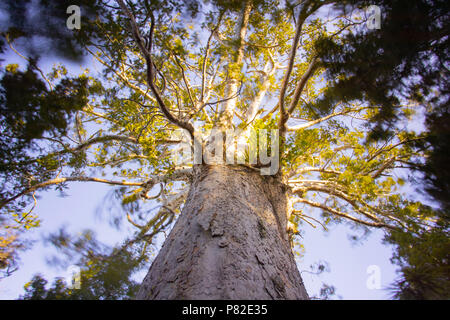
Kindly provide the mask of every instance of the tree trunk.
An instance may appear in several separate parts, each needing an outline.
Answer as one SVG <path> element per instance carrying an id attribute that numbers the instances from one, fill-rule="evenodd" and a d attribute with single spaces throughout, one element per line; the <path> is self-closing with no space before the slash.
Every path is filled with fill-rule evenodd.
<path id="1" fill-rule="evenodd" d="M 275 176 L 262 176 L 257 172 L 243 166 L 202 165 L 194 167 L 194 176 L 186 202 L 181 214 L 170 234 L 153 263 L 138 292 L 137 299 L 309 299 L 293 256 L 287 231 L 287 198 L 284 186 Z"/>

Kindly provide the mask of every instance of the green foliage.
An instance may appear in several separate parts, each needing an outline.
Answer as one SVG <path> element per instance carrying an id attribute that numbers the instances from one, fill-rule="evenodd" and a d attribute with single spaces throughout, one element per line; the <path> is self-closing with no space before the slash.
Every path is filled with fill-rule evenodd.
<path id="1" fill-rule="evenodd" d="M 422 232 L 417 233 L 401 231 L 392 232 L 386 237 L 385 241 L 396 246 L 396 251 L 391 261 L 400 267 L 399 271 L 400 275 L 390 287 L 394 297 L 398 299 L 415 300 L 419 299 L 421 300 L 450 299 L 450 239 L 449 235 L 450 227 L 447 217 L 442 217 L 436 222 L 434 227 Z M 428 207 L 421 210 L 430 210 Z"/>
<path id="2" fill-rule="evenodd" d="M 69 286 L 63 279 L 57 278 L 48 289 L 46 286 L 48 281 L 38 274 L 33 277 L 24 287 L 26 293 L 18 299 L 27 300 L 107 300 L 132 299 L 137 292 L 138 284 L 132 277 L 135 272 L 142 269 L 145 265 L 147 252 L 141 252 L 139 246 L 129 247 L 108 248 L 98 241 L 92 231 L 86 230 L 77 237 L 70 236 L 64 228 L 57 233 L 51 235 L 46 239 L 64 255 L 63 259 L 55 257 L 51 262 L 52 266 L 59 265 L 63 267 L 70 265 L 78 265 L 81 270 L 79 277 L 80 288 Z"/>
<path id="3" fill-rule="evenodd" d="M 41 275 L 38 274 L 33 277 L 31 281 L 25 284 L 24 288 L 25 292 L 24 296 L 20 297 L 21 300 L 66 300 L 70 296 L 69 291 L 63 279 L 59 279 L 55 280 L 51 288 L 47 289 L 46 286 L 48 281 L 44 279 Z"/>
<path id="4" fill-rule="evenodd" d="M 63 78 L 57 86 L 52 90 L 48 90 L 45 83 L 40 79 L 35 71 L 29 66 L 25 72 L 18 71 L 16 66 L 6 66 L 7 71 L 0 82 L 2 102 L 0 111 L 1 111 L 2 129 L 9 133 L 9 138 L 22 143 L 29 143 L 34 139 L 42 138 L 45 133 L 56 134 L 65 134 L 71 117 L 76 111 L 81 109 L 83 105 L 87 103 L 87 78 L 83 77 L 71 79 L 69 78 Z M 2 159 L 6 158 L 2 153 Z"/>

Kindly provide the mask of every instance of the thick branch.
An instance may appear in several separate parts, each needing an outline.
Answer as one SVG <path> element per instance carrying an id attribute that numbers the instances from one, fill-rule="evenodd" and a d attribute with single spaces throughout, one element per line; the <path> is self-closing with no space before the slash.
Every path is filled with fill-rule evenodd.
<path id="1" fill-rule="evenodd" d="M 206 73 L 206 69 L 207 63 L 209 57 L 210 47 L 211 41 L 214 34 L 218 29 L 220 25 L 221 19 L 222 21 L 223 12 L 222 12 L 219 17 L 217 25 L 212 29 L 206 45 L 205 53 L 202 65 L 202 78 L 201 91 L 200 102 L 202 103 L 204 102 L 205 94 Z"/>
<path id="2" fill-rule="evenodd" d="M 309 172 L 318 172 L 332 174 L 342 174 L 342 171 L 323 169 L 325 168 L 319 167 L 304 167 L 299 169 L 292 174 L 292 176 L 301 174 Z"/>
<path id="3" fill-rule="evenodd" d="M 314 120 L 308 122 L 303 124 L 301 124 L 294 126 L 286 126 L 286 129 L 289 131 L 296 131 L 305 129 L 313 126 L 317 124 L 327 120 L 334 117 L 345 114 L 345 112 L 336 112 L 338 113 L 333 113 L 324 117 Z"/>
<path id="4" fill-rule="evenodd" d="M 372 174 L 372 178 L 375 179 L 380 176 L 383 172 L 393 165 L 394 162 L 395 164 L 396 156 L 389 158 L 386 162 L 382 164 L 380 168 L 379 167 L 377 171 Z"/>
<path id="5" fill-rule="evenodd" d="M 74 148 L 68 150 L 66 151 L 75 152 L 83 150 L 87 148 L 93 144 L 110 141 L 118 141 L 127 142 L 135 144 L 138 143 L 137 139 L 136 139 L 132 137 L 113 135 L 104 135 L 106 136 L 102 136 L 95 138 L 93 138 L 81 144 Z"/>
<path id="6" fill-rule="evenodd" d="M 153 63 L 150 50 L 151 50 L 151 46 L 147 49 L 145 42 L 141 35 L 135 20 L 134 16 L 125 4 L 123 0 L 117 0 L 122 10 L 128 17 L 130 21 L 133 36 L 138 47 L 141 52 L 144 56 L 146 60 L 147 68 L 147 82 L 157 101 L 161 111 L 167 119 L 172 123 L 179 127 L 187 130 L 190 134 L 192 139 L 194 138 L 194 127 L 188 122 L 183 121 L 175 117 L 169 110 L 162 98 L 157 87 L 155 85 L 153 80 L 154 78 L 154 70 Z M 154 26 L 154 19 L 152 15 L 152 22 L 150 34 L 150 44 L 151 42 L 152 34 Z"/>
<path id="7" fill-rule="evenodd" d="M 87 177 L 81 176 L 69 177 L 57 178 L 38 183 L 34 185 L 27 188 L 21 192 L 12 197 L 5 200 L 0 203 L 0 208 L 4 207 L 4 206 L 20 197 L 33 192 L 37 190 L 45 188 L 54 185 L 60 184 L 66 182 L 95 182 L 112 185 L 131 186 L 141 186 L 147 188 L 161 182 L 180 180 L 185 180 L 190 178 L 192 170 L 191 168 L 183 168 L 176 170 L 170 174 L 157 175 L 150 177 L 147 181 L 137 182 L 122 181 L 118 181 L 103 179 L 92 177 Z"/>
<path id="8" fill-rule="evenodd" d="M 284 76 L 280 92 L 278 105 L 280 110 L 279 128 L 280 132 L 281 141 L 284 145 L 284 138 L 286 131 L 286 125 L 289 118 L 289 114 L 294 110 L 302 91 L 307 81 L 317 66 L 317 58 L 313 59 L 310 65 L 297 86 L 295 93 L 297 99 L 293 99 L 293 103 L 287 110 L 284 104 L 287 88 L 294 65 L 296 53 L 302 30 L 303 25 L 307 18 L 322 6 L 328 3 L 330 1 L 317 2 L 319 1 L 304 1 L 298 15 L 296 26 L 296 30 L 289 57 L 288 67 Z"/>
<path id="9" fill-rule="evenodd" d="M 225 95 L 226 99 L 223 106 L 220 119 L 224 127 L 226 128 L 231 126 L 232 119 L 236 105 L 238 88 L 238 80 L 235 74 L 232 73 L 229 78 L 225 89 Z M 244 54 L 244 49 L 245 37 L 247 32 L 247 28 L 252 7 L 252 1 L 247 0 L 243 7 L 242 12 L 239 23 L 237 24 L 236 35 L 236 41 L 238 44 L 236 50 L 236 55 L 231 63 L 239 66 L 239 71 L 241 65 Z"/>
<path id="10" fill-rule="evenodd" d="M 318 66 L 318 58 L 314 57 L 304 74 L 302 76 L 296 87 L 291 103 L 288 109 L 288 112 L 289 116 L 293 112 L 297 105 L 300 98 L 301 94 L 309 79 L 315 70 Z"/>
<path id="11" fill-rule="evenodd" d="M 289 56 L 289 60 L 287 69 L 285 73 L 280 91 L 279 101 L 278 105 L 280 109 L 280 117 L 279 124 L 280 136 L 283 137 L 286 130 L 285 125 L 289 117 L 288 113 L 285 108 L 285 97 L 289 81 L 293 68 L 297 49 L 304 21 L 306 20 L 305 7 L 303 7 L 299 14 L 299 16 L 297 20 L 295 36 L 294 37 Z"/>
<path id="12" fill-rule="evenodd" d="M 384 223 L 372 222 L 359 219 L 352 216 L 348 214 L 332 208 L 319 203 L 308 200 L 301 198 L 294 200 L 297 202 L 305 203 L 306 204 L 313 207 L 319 208 L 332 214 L 337 216 L 342 217 L 361 224 L 372 227 L 381 228 L 387 228 L 393 230 L 398 229 L 394 226 L 389 225 Z"/>
<path id="13" fill-rule="evenodd" d="M 60 183 L 77 181 L 84 182 L 96 182 L 108 184 L 112 185 L 135 186 L 139 186 L 143 185 L 143 182 L 135 182 L 119 181 L 115 181 L 97 178 L 91 177 L 76 176 L 78 177 L 73 177 L 57 178 L 40 183 L 34 185 L 28 188 L 14 196 L 1 202 L 0 208 L 24 195 L 28 194 L 40 189 L 53 185 L 62 184 Z"/>
<path id="14" fill-rule="evenodd" d="M 276 73 L 277 67 L 272 58 L 266 65 L 264 69 L 265 75 L 260 89 L 255 96 L 247 109 L 244 121 L 247 124 L 253 121 L 257 113 L 259 107 L 270 85 L 270 78 Z M 269 68 L 271 64 L 271 68 Z"/>

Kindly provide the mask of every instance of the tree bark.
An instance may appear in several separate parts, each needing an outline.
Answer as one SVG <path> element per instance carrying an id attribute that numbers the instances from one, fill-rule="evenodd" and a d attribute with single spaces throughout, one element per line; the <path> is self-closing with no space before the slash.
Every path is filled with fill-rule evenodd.
<path id="1" fill-rule="evenodd" d="M 287 230 L 287 196 L 284 186 L 276 176 L 262 176 L 257 172 L 242 166 L 202 165 L 194 167 L 194 176 L 186 202 L 181 214 L 146 276 L 137 295 L 138 299 L 309 299 L 293 256 Z"/>

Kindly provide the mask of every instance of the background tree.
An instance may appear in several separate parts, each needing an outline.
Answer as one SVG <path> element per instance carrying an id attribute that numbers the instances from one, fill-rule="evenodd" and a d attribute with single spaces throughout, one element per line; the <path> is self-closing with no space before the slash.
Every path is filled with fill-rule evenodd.
<path id="1" fill-rule="evenodd" d="M 439 85 L 436 68 L 425 69 L 431 74 L 420 74 L 416 54 L 405 64 L 403 51 L 385 47 L 386 31 L 364 29 L 368 17 L 360 10 L 351 15 L 332 1 L 302 1 L 297 4 L 256 1 L 168 2 L 149 1 L 133 2 L 95 2 L 99 9 L 75 34 L 82 51 L 94 57 L 103 72 L 95 74 L 86 70 L 83 75 L 67 78 L 64 66 L 55 66 L 47 76 L 28 58 L 34 69 L 24 72 L 11 65 L 6 67 L 8 79 L 42 76 L 40 85 L 24 99 L 38 110 L 51 110 L 49 102 L 68 106 L 46 121 L 51 126 L 32 130 L 33 150 L 27 144 L 22 158 L 6 161 L 7 171 L 1 203 L 4 214 L 20 223 L 20 216 L 30 218 L 31 212 L 22 213 L 37 192 L 53 187 L 62 188 L 70 181 L 98 182 L 117 186 L 128 219 L 138 230 L 134 238 L 126 241 L 119 250 L 140 249 L 142 255 L 158 234 L 171 228 L 171 232 L 138 292 L 137 298 L 308 298 L 291 251 L 301 223 L 324 225 L 345 222 L 360 229 L 382 228 L 401 249 L 407 245 L 405 234 L 417 239 L 439 228 L 438 236 L 429 238 L 433 248 L 437 239 L 447 238 L 448 226 L 440 224 L 440 213 L 405 195 L 402 188 L 404 180 L 395 174 L 406 171 L 426 155 L 426 148 L 413 148 L 425 135 L 392 121 L 388 132 L 384 125 L 397 114 L 408 116 L 418 103 L 427 102 L 430 94 L 423 86 L 414 91 L 395 85 L 412 75 L 419 76 L 424 84 Z M 237 165 L 207 164 L 204 157 L 198 165 L 179 165 L 171 155 L 183 143 L 171 133 L 178 128 L 187 132 L 186 142 L 192 146 L 199 132 L 214 128 L 221 130 L 240 129 L 239 141 L 252 143 L 251 130 L 278 129 L 279 141 L 280 168 L 274 175 L 264 176 L 262 163 Z M 2 119 L 2 128 L 18 128 L 19 137 L 35 119 L 26 115 L 30 108 Z M 5 110 L 22 110 L 20 104 L 5 94 Z M 374 48 L 393 59 L 387 67 L 373 52 Z M 399 253 L 410 264 L 417 255 L 400 249 Z M 398 12 L 395 6 L 380 2 L 383 12 Z M 395 19 L 394 13 L 385 27 L 388 32 Z M 347 3 L 356 9 L 364 3 Z M 42 279 L 36 279 L 36 288 L 42 287 Z M 403 68 L 396 73 L 391 72 L 397 65 Z M 35 111 L 30 115 L 46 119 Z M 11 37 L 4 40 L 12 46 Z"/>
<path id="2" fill-rule="evenodd" d="M 48 281 L 37 273 L 24 287 L 26 293 L 18 299 L 31 300 L 106 300 L 129 299 L 135 296 L 140 285 L 132 277 L 133 273 L 143 267 L 148 258 L 137 250 L 133 251 L 129 249 L 123 250 L 110 248 L 97 240 L 93 231 L 87 229 L 77 237 L 71 235 L 63 228 L 50 236 L 45 240 L 56 247 L 63 257 L 55 256 L 51 261 L 53 266 L 58 265 L 66 268 L 70 265 L 80 265 L 80 270 L 79 279 L 72 279 L 78 281 L 80 288 L 75 288 L 67 283 L 68 279 L 56 278 L 50 287 L 46 287 Z"/>

